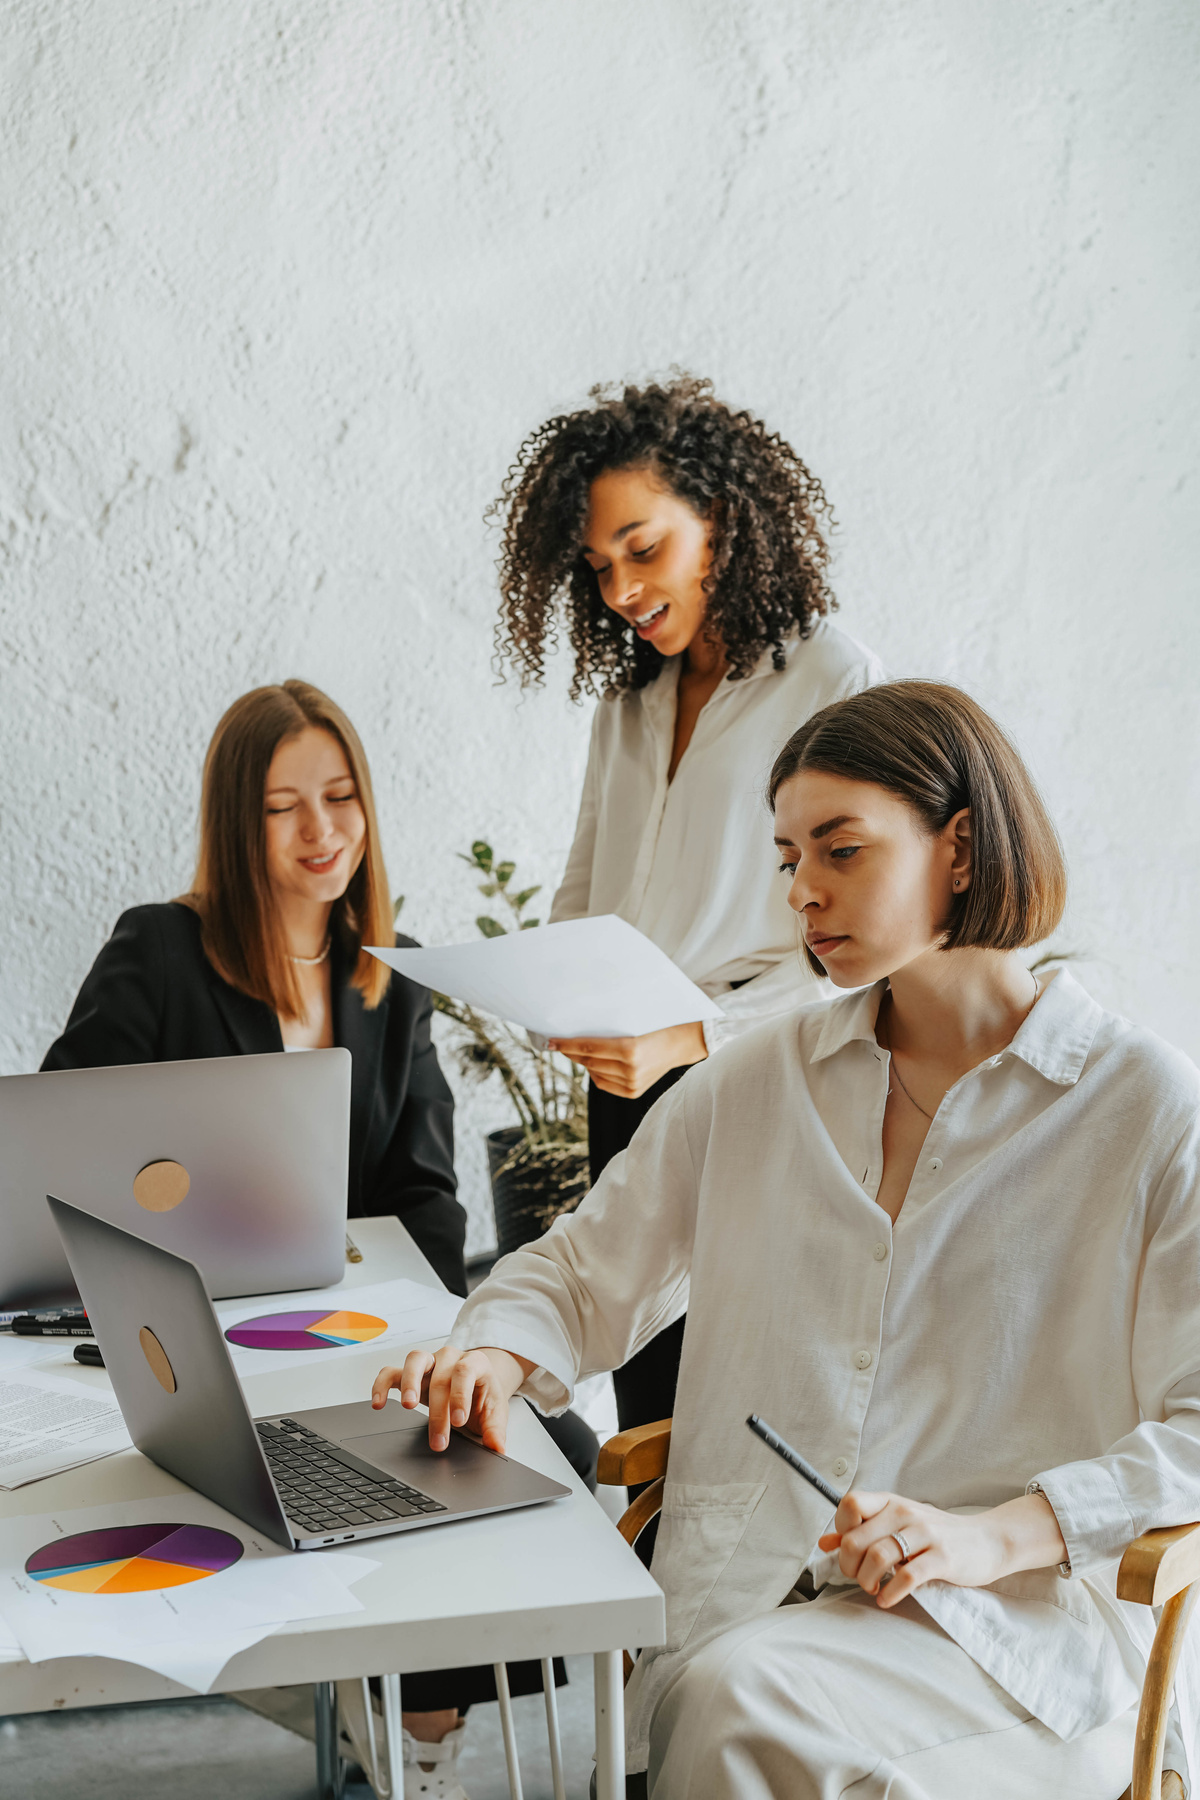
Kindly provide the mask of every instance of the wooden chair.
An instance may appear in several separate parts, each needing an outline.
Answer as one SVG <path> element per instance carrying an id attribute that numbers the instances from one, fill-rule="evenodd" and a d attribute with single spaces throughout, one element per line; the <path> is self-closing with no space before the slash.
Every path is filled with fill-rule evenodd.
<path id="1" fill-rule="evenodd" d="M 1147 1532 L 1127 1545 L 1119 1568 L 1117 1591 L 1121 1599 L 1162 1609 L 1146 1673 L 1137 1726 L 1132 1783 L 1121 1800 L 1185 1800 L 1182 1782 L 1174 1772 L 1162 1773 L 1163 1750 L 1173 1683 L 1186 1629 L 1200 1590 L 1200 1522 Z M 625 1487 L 647 1483 L 624 1514 L 617 1527 L 632 1546 L 661 1508 L 672 1428 L 668 1419 L 618 1434 L 601 1447 L 596 1478 L 600 1484 Z M 626 1679 L 634 1666 L 626 1653 Z"/>

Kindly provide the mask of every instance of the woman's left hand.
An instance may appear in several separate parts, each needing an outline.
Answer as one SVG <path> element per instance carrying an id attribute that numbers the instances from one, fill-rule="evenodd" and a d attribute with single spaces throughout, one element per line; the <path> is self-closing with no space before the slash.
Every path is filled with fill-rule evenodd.
<path id="1" fill-rule="evenodd" d="M 1025 1495 L 978 1514 L 956 1514 L 891 1493 L 869 1493 L 852 1490 L 843 1497 L 834 1519 L 834 1529 L 817 1540 L 822 1551 L 837 1551 L 840 1571 L 877 1599 L 880 1607 L 887 1610 L 929 1581 L 938 1580 L 965 1587 L 981 1587 L 1020 1570 L 1052 1566 L 1067 1560 L 1067 1549 L 1051 1505 L 1042 1493 Z M 905 1562 L 896 1532 L 903 1538 L 909 1556 Z"/>
<path id="2" fill-rule="evenodd" d="M 708 1055 L 702 1024 L 693 1022 L 634 1037 L 618 1038 L 581 1038 L 550 1041 L 550 1046 L 584 1067 L 594 1084 L 609 1093 L 631 1099 L 638 1098 L 670 1070 L 704 1060 Z"/>

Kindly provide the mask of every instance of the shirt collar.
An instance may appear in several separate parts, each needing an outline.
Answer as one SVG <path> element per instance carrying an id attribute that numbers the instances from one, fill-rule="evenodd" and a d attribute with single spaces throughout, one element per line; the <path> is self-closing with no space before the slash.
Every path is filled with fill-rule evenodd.
<path id="1" fill-rule="evenodd" d="M 738 686 L 778 672 L 775 667 L 774 658 L 775 653 L 774 646 L 768 646 L 761 654 L 753 669 L 739 682 L 731 684 L 728 677 L 721 685 L 717 692 L 726 691 L 730 685 Z M 782 639 L 782 649 L 785 661 L 790 661 L 801 642 L 798 629 L 794 629 Z"/>
<path id="2" fill-rule="evenodd" d="M 1060 968 L 1052 976 L 1038 1001 L 1021 1025 L 1006 1052 L 1019 1058 L 1050 1080 L 1061 1086 L 1074 1085 L 1079 1079 L 1103 1015 L 1099 1005 L 1074 979 L 1066 968 Z"/>
<path id="3" fill-rule="evenodd" d="M 999 1054 L 1016 1056 L 1054 1083 L 1064 1086 L 1074 1085 L 1080 1077 L 1103 1014 L 1101 1008 L 1063 967 L 1052 977 L 1006 1049 Z M 883 981 L 831 1003 L 825 1013 L 810 1060 L 823 1061 L 854 1041 L 868 1041 L 875 1047 L 875 1022 L 888 983 Z"/>
<path id="4" fill-rule="evenodd" d="M 654 710 L 665 709 L 668 705 L 673 709 L 684 655 L 680 654 L 665 659 L 659 672 L 645 688 L 637 691 L 643 696 L 643 702 Z M 727 676 L 718 686 L 711 699 L 716 699 L 751 682 L 776 673 L 773 646 L 768 646 L 761 654 L 753 669 L 745 676 L 736 681 Z M 785 636 L 781 644 L 785 660 L 789 661 L 802 641 L 797 628 Z"/>
<path id="5" fill-rule="evenodd" d="M 875 1025 L 880 1005 L 887 990 L 886 979 L 832 1002 L 826 1008 L 811 1058 L 813 1062 L 825 1060 L 855 1041 L 866 1041 L 876 1048 Z"/>

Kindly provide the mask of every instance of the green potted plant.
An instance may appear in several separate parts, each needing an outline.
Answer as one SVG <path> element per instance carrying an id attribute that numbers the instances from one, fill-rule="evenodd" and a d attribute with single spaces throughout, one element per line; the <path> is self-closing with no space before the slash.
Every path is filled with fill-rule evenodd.
<path id="1" fill-rule="evenodd" d="M 461 1002 L 435 992 L 433 1006 L 460 1027 L 455 1052 L 461 1072 L 472 1081 L 501 1080 L 514 1107 L 519 1123 L 490 1132 L 486 1140 L 499 1254 L 504 1254 L 543 1234 L 557 1216 L 573 1210 L 588 1190 L 586 1077 L 580 1067 L 542 1046 L 524 1030 L 487 1016 Z M 485 938 L 536 927 L 540 919 L 525 916 L 540 887 L 517 888 L 513 861 L 497 861 L 490 844 L 478 839 L 461 859 L 484 878 L 478 890 L 494 907 L 476 918 L 476 927 Z"/>

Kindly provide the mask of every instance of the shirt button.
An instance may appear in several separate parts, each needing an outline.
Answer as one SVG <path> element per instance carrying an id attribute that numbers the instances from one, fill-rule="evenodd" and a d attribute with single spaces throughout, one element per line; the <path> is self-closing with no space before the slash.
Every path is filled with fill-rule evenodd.
<path id="1" fill-rule="evenodd" d="M 888 1254 L 887 1244 L 881 1241 L 875 1244 L 873 1250 L 873 1255 L 876 1261 L 882 1261 L 886 1259 Z"/>
<path id="2" fill-rule="evenodd" d="M 929 1165 L 930 1170 L 935 1172 L 940 1170 L 943 1165 L 942 1158 L 935 1156 L 929 1159 Z"/>
<path id="3" fill-rule="evenodd" d="M 862 1371 L 870 1367 L 873 1359 L 872 1354 L 868 1351 L 864 1350 L 857 1353 L 854 1359 L 856 1367 Z"/>
<path id="4" fill-rule="evenodd" d="M 833 1465 L 833 1472 L 835 1476 L 842 1477 L 848 1472 L 849 1464 L 845 1458 L 838 1458 Z"/>

